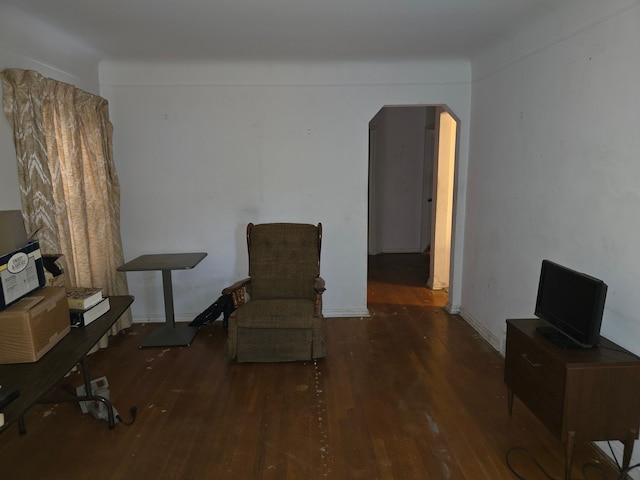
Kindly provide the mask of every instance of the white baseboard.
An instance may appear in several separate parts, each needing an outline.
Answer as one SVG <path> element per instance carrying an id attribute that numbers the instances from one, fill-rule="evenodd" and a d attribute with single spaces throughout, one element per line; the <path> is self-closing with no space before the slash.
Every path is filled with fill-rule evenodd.
<path id="1" fill-rule="evenodd" d="M 346 317 L 350 318 L 359 317 L 371 317 L 370 312 L 366 309 L 323 309 L 323 316 L 326 318 L 335 318 Z"/>
<path id="2" fill-rule="evenodd" d="M 480 336 L 484 339 L 496 350 L 504 356 L 505 352 L 504 347 L 504 339 L 498 338 L 494 335 L 482 324 L 478 321 L 467 311 L 462 307 L 459 310 L 459 315 L 470 325 L 477 331 Z"/>
<path id="3" fill-rule="evenodd" d="M 160 314 L 141 314 L 132 316 L 132 322 L 135 324 L 156 324 L 165 323 L 166 319 L 164 313 Z M 176 323 L 188 323 L 194 320 L 199 313 L 194 313 L 192 314 L 176 314 L 174 318 Z"/>
<path id="4" fill-rule="evenodd" d="M 455 305 L 448 302 L 447 302 L 444 307 L 445 311 L 450 314 L 454 315 L 459 314 L 461 309 L 460 305 L 456 304 Z"/>
<path id="5" fill-rule="evenodd" d="M 371 316 L 368 309 L 323 309 L 323 314 L 325 318 L 335 318 L 346 317 L 351 318 L 364 317 L 366 318 Z M 138 315 L 133 315 L 132 320 L 133 324 L 148 324 L 165 323 L 165 314 L 140 314 Z M 175 323 L 188 323 L 194 320 L 199 313 L 194 313 L 192 314 L 175 314 Z"/>

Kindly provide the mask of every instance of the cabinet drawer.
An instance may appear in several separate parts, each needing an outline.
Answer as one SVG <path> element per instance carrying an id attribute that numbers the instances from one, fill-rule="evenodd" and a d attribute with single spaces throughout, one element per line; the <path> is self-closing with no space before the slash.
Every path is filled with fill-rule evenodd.
<path id="1" fill-rule="evenodd" d="M 562 435 L 566 372 L 564 364 L 521 331 L 508 326 L 505 362 L 505 382 L 512 391 L 557 437 Z"/>

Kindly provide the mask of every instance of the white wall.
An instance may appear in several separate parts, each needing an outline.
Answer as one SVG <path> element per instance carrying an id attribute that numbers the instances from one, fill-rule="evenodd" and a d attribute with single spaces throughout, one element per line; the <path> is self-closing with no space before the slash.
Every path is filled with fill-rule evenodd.
<path id="1" fill-rule="evenodd" d="M 581 2 L 577 11 L 564 12 L 473 63 L 472 122 L 469 159 L 462 314 L 499 349 L 503 344 L 506 318 L 533 317 L 541 260 L 547 258 L 605 280 L 609 288 L 602 328 L 603 335 L 640 355 L 640 282 L 640 223 L 637 216 L 640 203 L 640 93 L 637 80 L 640 76 L 640 1 L 588 2 Z"/>
<path id="2" fill-rule="evenodd" d="M 327 315 L 366 315 L 367 141 L 368 122 L 384 105 L 448 104 L 465 122 L 461 155 L 466 159 L 470 108 L 470 64 L 464 61 L 385 64 L 222 64 L 168 65 L 104 63 L 98 79 L 96 55 L 65 35 L 7 6 L 0 6 L 0 68 L 28 68 L 108 98 L 114 130 L 114 154 L 122 189 L 122 231 L 126 259 L 148 252 L 205 250 L 210 256 L 192 272 L 174 272 L 177 320 L 189 320 L 215 299 L 225 285 L 246 274 L 246 255 L 243 233 L 246 222 L 287 221 L 323 222 L 325 228 L 322 273 L 329 283 L 324 305 Z M 0 121 L 0 209 L 20 209 L 16 162 L 11 129 L 4 115 Z M 162 320 L 163 313 L 159 273 L 128 273 L 131 291 L 136 297 L 133 317 L 139 321 Z M 463 213 L 459 219 L 458 249 L 461 253 Z M 459 177 L 466 179 L 465 161 Z M 464 203 L 463 189 L 458 198 Z"/>
<path id="3" fill-rule="evenodd" d="M 423 226 L 423 210 L 432 206 L 423 199 L 425 169 L 433 169 L 433 152 L 427 157 L 425 150 L 426 122 L 433 123 L 433 118 L 427 118 L 427 106 L 384 108 L 374 118 L 370 125 L 376 131 L 378 150 L 374 156 L 375 164 L 369 167 L 375 169 L 375 184 L 370 185 L 370 194 L 376 197 L 373 202 L 375 209 L 369 214 L 375 216 L 376 231 L 369 233 L 377 235 L 374 244 L 378 247 L 376 253 L 413 253 L 422 252 L 423 231 L 430 236 L 430 225 Z"/>
<path id="4" fill-rule="evenodd" d="M 636 315 L 640 256 L 637 249 L 640 227 L 636 219 L 639 198 L 640 158 L 640 91 L 635 80 L 640 74 L 640 6 L 636 6 L 613 16 L 600 13 L 585 27 L 562 33 L 543 47 L 505 62 L 506 67 L 483 73 L 473 84 L 473 123 L 470 150 L 468 201 L 463 294 L 464 309 L 499 339 L 503 337 L 506 317 L 532 315 L 541 260 L 549 258 L 602 278 L 610 285 L 602 331 L 615 340 L 637 350 L 636 343 L 640 338 L 640 318 Z M 479 63 L 477 70 L 482 71 L 485 65 Z"/>
<path id="5" fill-rule="evenodd" d="M 187 320 L 210 304 L 228 284 L 247 275 L 244 230 L 247 222 L 286 221 L 324 223 L 322 276 L 328 281 L 323 310 L 327 316 L 357 316 L 366 314 L 368 123 L 384 105 L 448 104 L 463 120 L 462 165 L 466 165 L 470 92 L 470 71 L 468 62 L 448 62 L 392 64 L 289 64 L 257 63 L 185 64 L 179 65 L 106 62 L 101 65 L 100 78 L 102 95 L 109 100 L 114 131 L 114 154 L 122 189 L 122 233 L 126 260 L 144 253 L 206 251 L 210 255 L 193 271 L 174 273 L 177 320 Z M 158 320 L 163 312 L 159 273 L 128 273 L 130 292 L 136 296 L 133 310 L 136 321 Z"/>
<path id="6" fill-rule="evenodd" d="M 98 60 L 94 54 L 61 33 L 52 30 L 46 26 L 28 17 L 9 6 L 0 5 L 0 71 L 9 68 L 16 68 L 36 70 L 44 76 L 54 78 L 77 86 L 92 93 L 99 93 L 98 76 Z M 2 173 L 0 177 L 0 210 L 22 209 L 17 179 L 17 167 L 12 129 L 5 115 L 0 113 L 0 166 Z"/>

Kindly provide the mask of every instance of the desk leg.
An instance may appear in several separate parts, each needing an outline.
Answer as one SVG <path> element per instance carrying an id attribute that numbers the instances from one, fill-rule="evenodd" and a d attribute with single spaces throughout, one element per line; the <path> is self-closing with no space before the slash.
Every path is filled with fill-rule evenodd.
<path id="1" fill-rule="evenodd" d="M 165 326 L 157 329 L 146 338 L 139 348 L 154 347 L 189 346 L 198 330 L 196 327 L 184 326 L 176 327 L 175 324 L 171 270 L 162 270 L 163 289 L 165 312 Z"/>
<path id="2" fill-rule="evenodd" d="M 629 466 L 630 462 L 633 451 L 635 440 L 637 437 L 637 430 L 633 429 L 629 431 L 629 435 L 627 439 L 623 441 L 624 446 L 622 467 L 625 471 Z"/>
<path id="3" fill-rule="evenodd" d="M 115 428 L 115 424 L 114 411 L 113 407 L 110 401 L 103 397 L 99 396 L 94 396 L 91 387 L 91 382 L 88 370 L 86 363 L 86 356 L 83 356 L 80 361 L 80 363 L 82 370 L 86 396 L 96 401 L 104 403 L 107 408 L 107 413 L 109 428 L 111 429 Z"/>
<path id="4" fill-rule="evenodd" d="M 86 363 L 86 358 L 84 355 L 78 364 L 81 366 L 83 378 L 83 382 L 85 389 L 85 396 L 77 396 L 73 393 L 71 396 L 60 398 L 44 398 L 39 400 L 39 403 L 57 403 L 70 402 L 97 401 L 101 402 L 107 407 L 107 418 L 110 430 L 111 429 L 115 428 L 115 418 L 113 405 L 111 403 L 107 398 L 93 394 L 89 375 Z M 19 427 L 21 422 L 24 427 L 24 420 L 19 418 Z"/>
<path id="5" fill-rule="evenodd" d="M 573 431 L 568 432 L 565 454 L 565 480 L 570 480 L 571 478 L 572 462 L 575 443 L 575 432 Z"/>
<path id="6" fill-rule="evenodd" d="M 510 417 L 512 415 L 513 407 L 513 400 L 514 394 L 512 389 L 510 388 L 508 388 L 507 398 L 508 404 L 508 413 Z"/>

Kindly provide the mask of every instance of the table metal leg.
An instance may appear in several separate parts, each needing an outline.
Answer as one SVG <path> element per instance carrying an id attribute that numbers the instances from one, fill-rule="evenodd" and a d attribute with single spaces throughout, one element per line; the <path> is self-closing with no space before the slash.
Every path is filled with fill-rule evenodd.
<path id="1" fill-rule="evenodd" d="M 97 395 L 93 395 L 91 383 L 86 363 L 86 358 L 84 355 L 79 363 L 82 370 L 84 389 L 85 387 L 85 395 L 81 396 L 73 395 L 65 397 L 53 398 L 44 398 L 39 400 L 39 403 L 55 403 L 72 402 L 97 401 L 102 403 L 106 406 L 107 412 L 107 418 L 110 430 L 111 429 L 115 428 L 115 417 L 113 405 L 111 403 L 107 398 Z M 24 428 L 24 421 L 22 417 L 19 420 L 20 434 Z"/>
<path id="2" fill-rule="evenodd" d="M 174 310 L 172 280 L 171 270 L 162 270 L 163 289 L 165 312 L 165 326 L 157 329 L 148 336 L 140 346 L 140 348 L 157 347 L 184 346 L 189 346 L 198 330 L 196 327 L 184 326 L 180 326 L 176 327 Z"/>
<path id="3" fill-rule="evenodd" d="M 163 286 L 163 290 L 165 310 L 165 320 L 167 328 L 175 328 L 175 319 L 173 299 L 172 275 L 170 270 L 163 270 L 162 273 Z"/>

